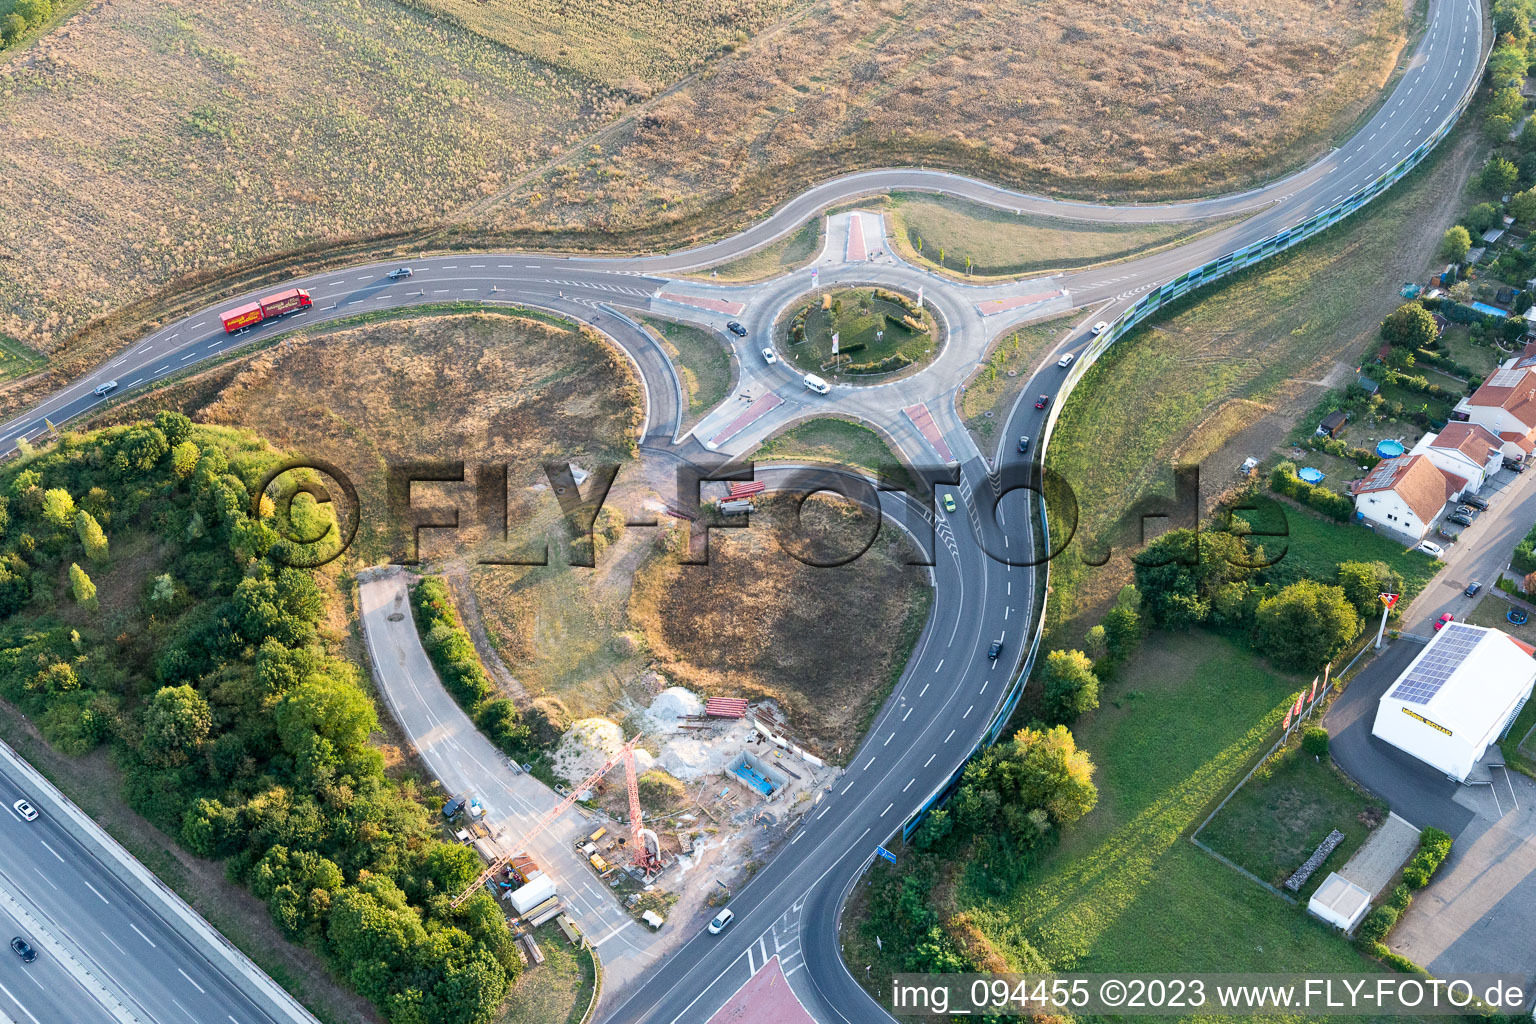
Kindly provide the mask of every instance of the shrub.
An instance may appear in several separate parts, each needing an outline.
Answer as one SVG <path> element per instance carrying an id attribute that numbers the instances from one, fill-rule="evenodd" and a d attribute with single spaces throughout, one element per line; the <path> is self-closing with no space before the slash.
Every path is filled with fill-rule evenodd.
<path id="1" fill-rule="evenodd" d="M 1318 757 L 1328 756 L 1329 750 L 1329 734 L 1325 728 L 1314 726 L 1306 729 L 1303 735 L 1301 745 L 1303 751 Z"/>
<path id="2" fill-rule="evenodd" d="M 1449 853 L 1452 845 L 1452 837 L 1441 830 L 1431 827 L 1424 830 L 1420 835 L 1418 851 L 1403 870 L 1404 881 L 1410 888 L 1421 889 L 1426 887 Z"/>
<path id="3" fill-rule="evenodd" d="M 1367 914 L 1359 926 L 1357 936 L 1362 942 L 1377 943 L 1383 941 L 1399 919 L 1399 912 L 1390 906 L 1383 905 L 1377 907 Z"/>

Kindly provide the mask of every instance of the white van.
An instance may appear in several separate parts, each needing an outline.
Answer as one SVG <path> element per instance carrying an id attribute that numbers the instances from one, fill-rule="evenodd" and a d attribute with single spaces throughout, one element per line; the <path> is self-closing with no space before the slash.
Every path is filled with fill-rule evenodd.
<path id="1" fill-rule="evenodd" d="M 814 374 L 808 373 L 804 375 L 803 382 L 806 388 L 818 394 L 825 395 L 830 393 L 830 385 L 822 378 Z"/>

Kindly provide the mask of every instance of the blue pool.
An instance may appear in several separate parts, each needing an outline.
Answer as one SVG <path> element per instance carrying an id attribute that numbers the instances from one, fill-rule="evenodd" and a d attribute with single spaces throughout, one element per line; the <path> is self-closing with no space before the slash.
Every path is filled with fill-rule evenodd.
<path id="1" fill-rule="evenodd" d="M 1404 445 L 1398 441 L 1390 439 L 1386 439 L 1379 442 L 1376 447 L 1376 453 L 1384 458 L 1392 458 L 1403 455 L 1406 450 Z"/>
<path id="2" fill-rule="evenodd" d="M 1302 480 L 1310 484 L 1318 484 L 1324 479 L 1325 475 L 1323 472 L 1313 467 L 1304 467 L 1297 472 L 1297 476 Z"/>
<path id="3" fill-rule="evenodd" d="M 732 770 L 735 774 L 750 786 L 765 796 L 771 795 L 774 789 L 774 785 L 749 764 L 743 763 L 735 766 Z"/>
<path id="4" fill-rule="evenodd" d="M 1479 301 L 1468 304 L 1474 309 L 1483 314 L 1503 318 L 1509 316 L 1508 312 L 1504 310 Z"/>

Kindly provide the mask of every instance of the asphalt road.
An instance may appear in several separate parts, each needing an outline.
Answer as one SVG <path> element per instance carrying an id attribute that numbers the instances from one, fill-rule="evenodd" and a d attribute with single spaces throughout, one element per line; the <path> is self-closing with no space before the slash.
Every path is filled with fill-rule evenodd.
<path id="1" fill-rule="evenodd" d="M 1069 291 L 1076 306 L 1099 306 L 1089 319 L 1109 318 L 1142 293 L 1209 259 L 1307 219 L 1390 168 L 1436 130 L 1480 70 L 1482 15 L 1472 0 L 1431 0 L 1429 26 L 1407 72 L 1373 118 L 1344 145 L 1295 175 L 1240 195 L 1180 204 L 1105 207 L 1027 196 L 954 175 L 918 170 L 873 171 L 835 179 L 806 192 L 737 236 L 678 254 L 620 259 L 497 254 L 439 256 L 412 260 L 413 277 L 393 283 L 383 276 L 393 264 L 374 264 L 287 282 L 312 291 L 314 308 L 230 338 L 220 328 L 217 313 L 276 288 L 231 298 L 160 330 L 0 428 L 0 450 L 99 405 L 94 386 L 115 379 L 121 395 L 234 347 L 287 330 L 374 310 L 450 300 L 534 305 L 581 319 L 610 334 L 638 364 L 648 387 L 646 444 L 673 452 L 681 406 L 675 372 L 652 340 L 607 304 L 645 307 L 668 284 L 667 275 L 736 257 L 782 236 L 831 203 L 890 188 L 942 191 L 1007 209 L 1125 223 L 1252 215 L 1239 224 L 1182 247 L 1118 265 L 1042 279 L 1042 286 Z M 612 1010 L 613 1021 L 701 1021 L 768 952 L 790 940 L 801 960 L 791 981 L 821 1021 L 887 1021 L 889 1017 L 850 976 L 838 953 L 835 921 L 844 896 L 874 852 L 973 749 L 1034 631 L 1030 616 L 1037 571 L 990 558 L 981 548 L 1031 544 L 1022 501 L 1006 501 L 1001 525 L 983 520 L 972 497 L 991 488 L 984 459 L 965 459 L 956 493 L 962 511 L 936 517 L 934 566 L 937 600 L 917 652 L 838 786 L 775 857 L 732 902 L 738 921 L 722 935 L 693 938 Z M 142 999 L 174 1002 L 175 970 L 135 968 L 94 936 L 100 914 L 73 888 L 59 897 L 60 931 L 96 950 Z M 909 272 L 958 309 L 1018 285 L 970 286 L 912 267 Z M 1020 433 L 1038 437 L 1043 414 L 1022 400 L 999 437 L 1002 458 Z M 1052 353 L 1023 393 L 1057 395 L 1062 382 Z M 892 496 L 887 511 L 925 533 L 924 513 Z M 71 868 L 89 873 L 90 851 L 70 849 Z M 1001 662 L 987 662 L 986 646 L 1001 637 L 1007 646 Z M 946 419 L 957 452 L 971 447 L 958 425 Z M 1075 331 L 1063 347 L 1078 352 L 1088 339 Z M 997 317 L 984 325 L 994 333 L 1012 325 Z M 719 328 L 727 317 L 699 315 L 699 321 Z M 782 393 L 804 397 L 788 376 Z M 837 412 L 836 400 L 806 410 Z M 710 286 L 689 281 L 694 293 Z"/>
<path id="2" fill-rule="evenodd" d="M 107 857 L 64 825 L 63 811 L 47 794 L 36 792 L 10 764 L 0 757 L 0 911 L 40 953 L 36 962 L 25 966 L 8 949 L 0 951 L 1 1013 L 40 1024 L 137 1019 L 158 1024 L 288 1024 L 292 1019 L 256 1003 L 167 918 L 121 881 Z M 15 799 L 25 798 L 41 812 L 37 821 L 25 822 L 11 809 Z M 41 994 L 31 983 L 13 983 L 18 970 L 45 987 Z M 18 920 L 17 905 L 32 921 Z"/>

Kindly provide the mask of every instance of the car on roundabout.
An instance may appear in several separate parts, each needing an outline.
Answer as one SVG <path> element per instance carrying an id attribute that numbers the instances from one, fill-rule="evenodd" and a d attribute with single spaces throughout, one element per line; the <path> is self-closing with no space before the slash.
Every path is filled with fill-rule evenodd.
<path id="1" fill-rule="evenodd" d="M 746 337 L 749 332 L 742 324 L 736 321 L 731 321 L 727 323 L 727 329 L 733 334 L 739 337 Z"/>
<path id="2" fill-rule="evenodd" d="M 765 363 L 772 366 L 778 362 L 776 354 L 772 347 L 764 347 L 761 353 Z"/>

